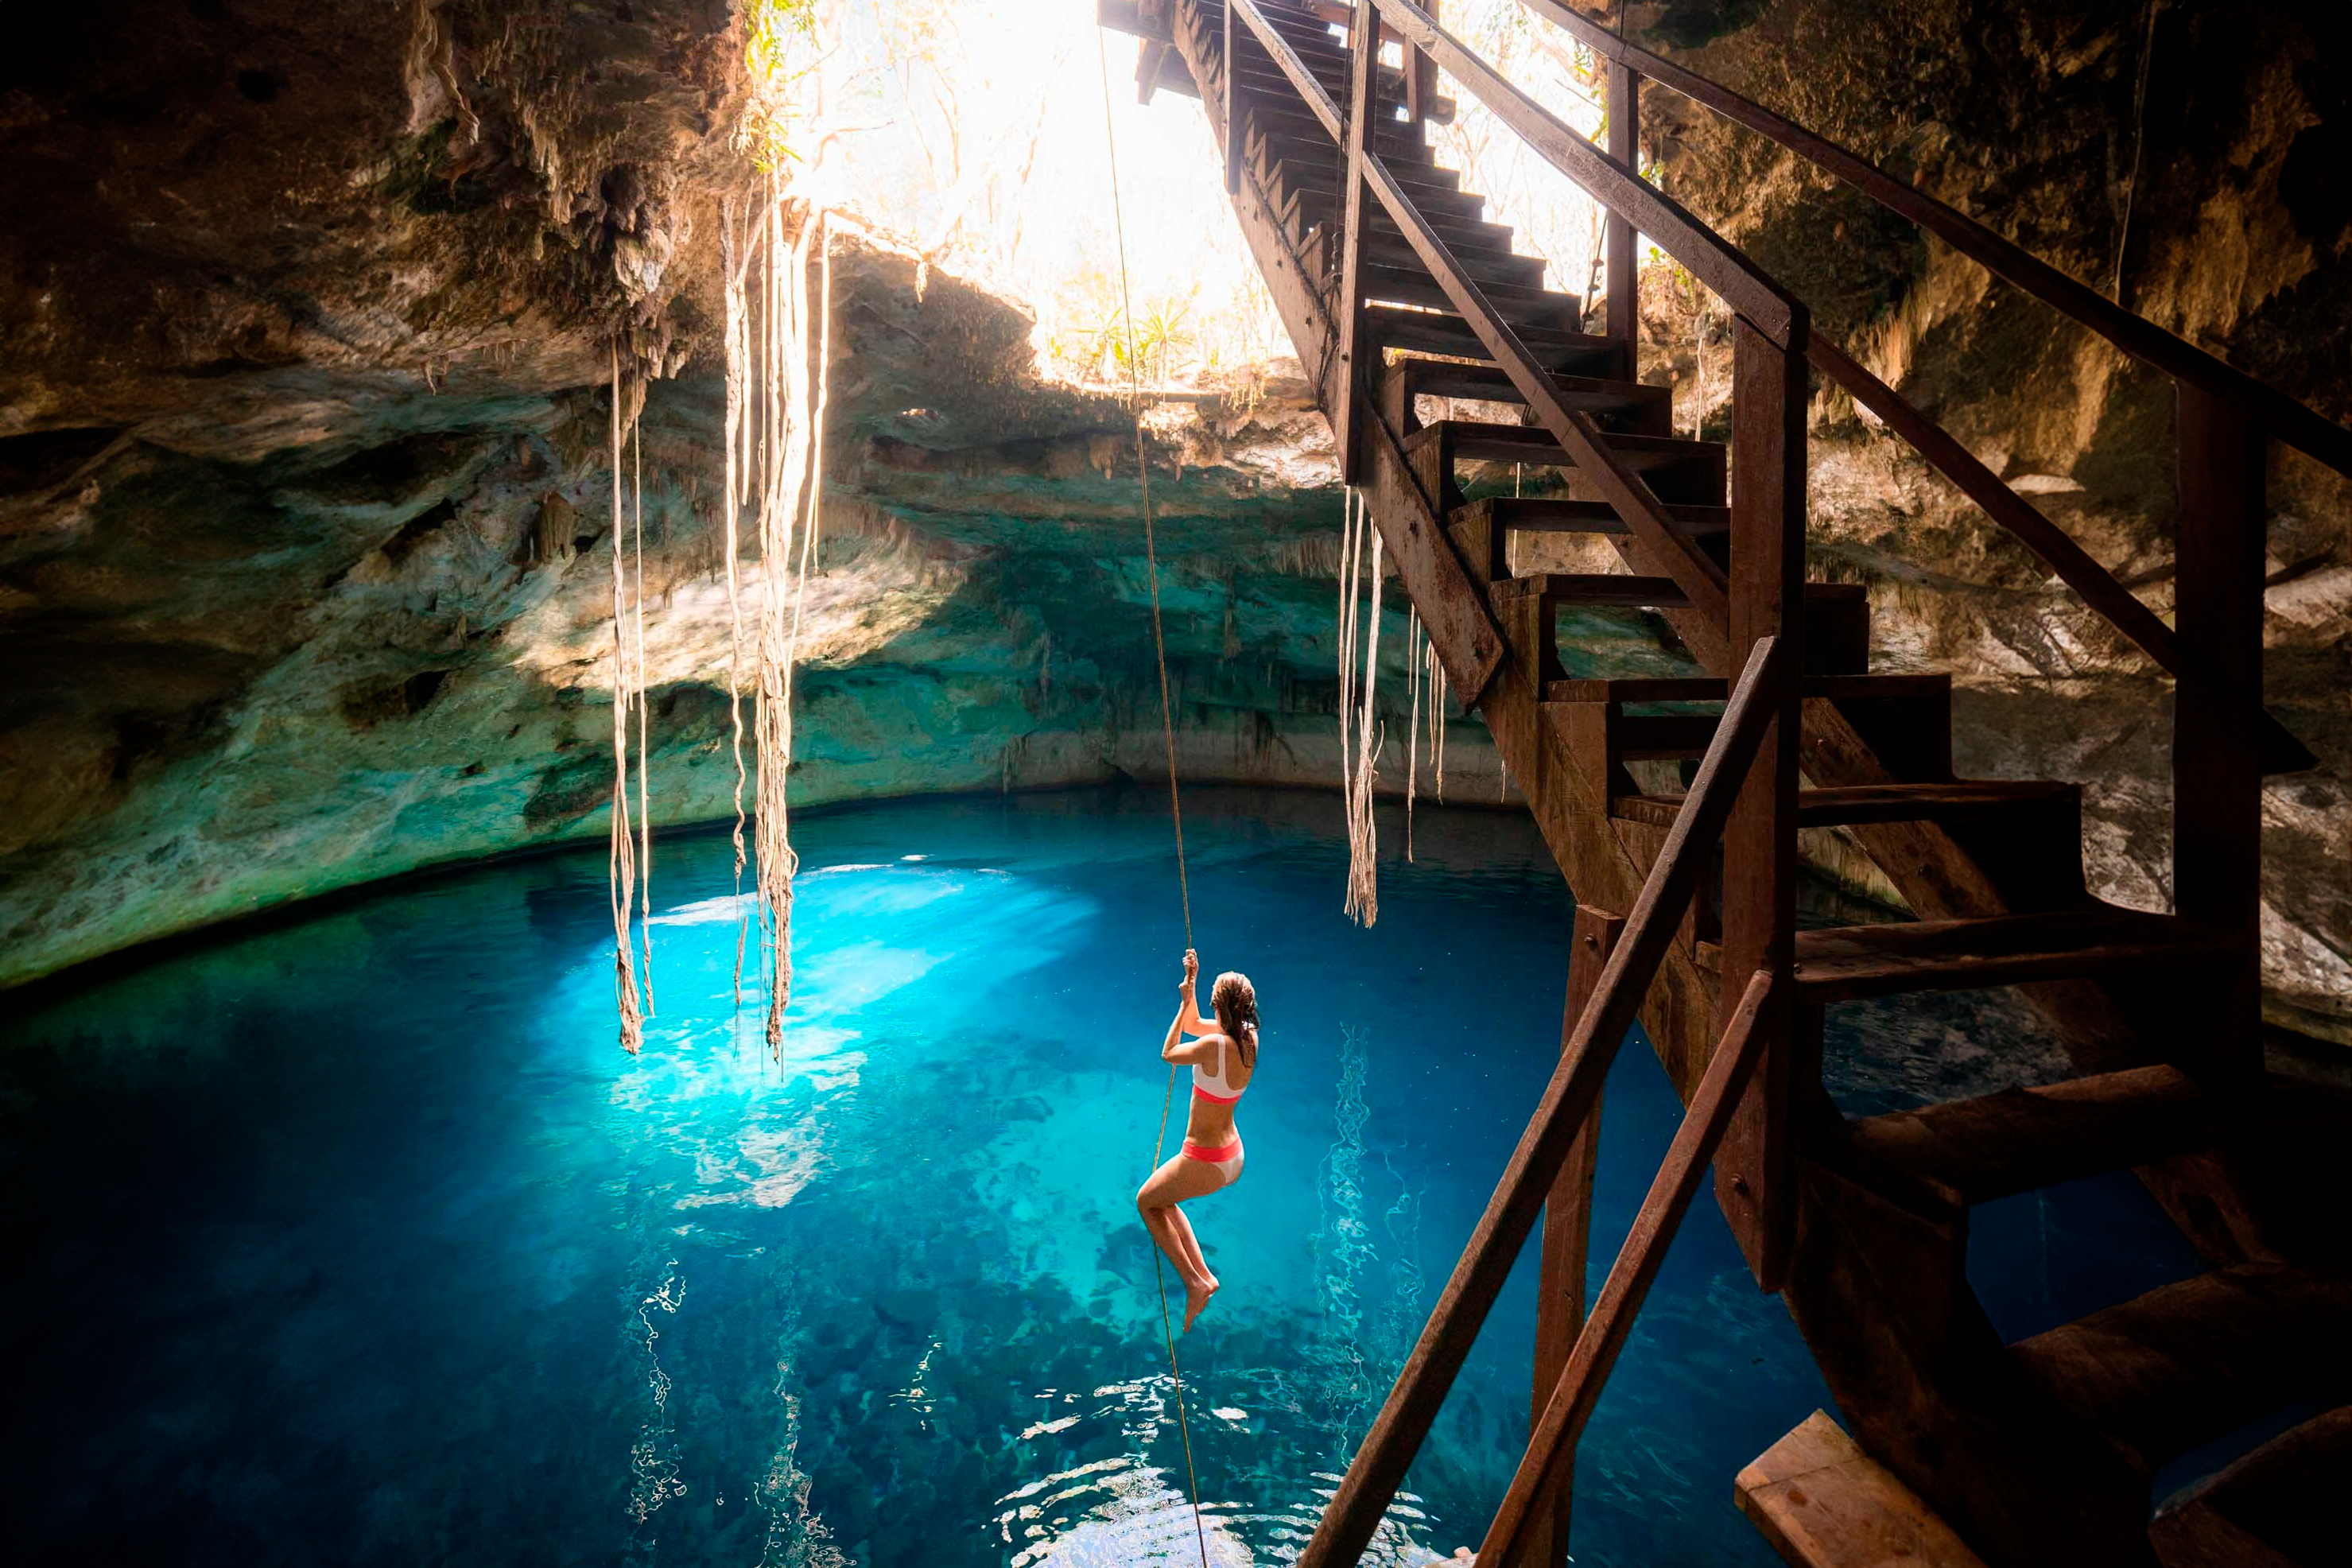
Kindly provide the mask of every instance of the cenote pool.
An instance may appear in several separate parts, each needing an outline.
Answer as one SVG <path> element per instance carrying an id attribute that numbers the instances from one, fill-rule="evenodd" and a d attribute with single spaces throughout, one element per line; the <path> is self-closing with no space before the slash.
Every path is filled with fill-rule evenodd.
<path id="1" fill-rule="evenodd" d="M 1132 1210 L 1167 1082 L 1158 1058 L 1182 946 L 1162 800 L 1139 791 L 866 805 L 802 818 L 795 994 L 780 1063 L 730 1008 L 737 909 L 724 834 L 656 846 L 653 1016 L 642 1058 L 615 1047 L 602 852 L 499 863 L 349 901 L 13 1008 L 0 1037 L 12 1230 L 9 1519 L 20 1562 L 1126 1565 L 1196 1560 L 1147 1238 Z M 1242 1184 L 1192 1211 L 1224 1291 L 1181 1348 L 1213 1562 L 1270 1563 L 1294 1556 L 1469 1229 L 1557 1050 L 1570 900 L 1521 815 L 1472 810 L 1421 813 L 1412 865 L 1390 817 L 1377 929 L 1345 923 L 1338 798 L 1198 792 L 1187 796 L 1197 935 L 1206 969 L 1248 969 L 1267 1021 Z M 1774 1563 L 1730 1500 L 1734 1471 L 1828 1397 L 1780 1304 L 1756 1292 L 1712 1204 L 1697 1205 L 1594 1420 L 1577 1474 L 1578 1563 Z M 1979 1210 L 1975 1272 L 1998 1324 L 2013 1337 L 2189 1270 L 2187 1251 L 2126 1178 Z M 1531 1256 L 1475 1353 L 1370 1561 L 1412 1564 L 1475 1541 L 1524 1441 L 1533 1310 Z M 1957 1046 L 1948 1009 L 1999 1000 L 1853 1010 L 1832 1020 L 1832 1069 L 1850 1107 L 1888 1106 L 2040 1075 L 2049 1052 L 2019 1014 L 2014 1060 Z M 1610 1079 L 1594 1240 L 1596 1285 L 1680 1112 L 1654 1059 L 1636 1042 Z"/>

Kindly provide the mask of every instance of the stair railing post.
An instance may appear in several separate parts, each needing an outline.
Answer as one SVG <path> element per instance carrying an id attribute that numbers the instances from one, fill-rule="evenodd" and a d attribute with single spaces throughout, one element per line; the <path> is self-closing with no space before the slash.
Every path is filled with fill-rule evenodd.
<path id="1" fill-rule="evenodd" d="M 1530 1432 L 1539 1424 L 1585 1321 L 1587 1258 L 1601 1103 L 1597 1097 L 1581 1124 L 1547 1201 L 1543 1215 Z M 1581 904 L 1575 910 L 1561 1046 L 1565 1054 L 1625 924 L 1624 917 Z M 1570 1450 L 1538 1500 L 1508 1568 L 1559 1568 L 1569 1561 L 1574 1454 Z"/>
<path id="2" fill-rule="evenodd" d="M 1433 58 L 1409 42 L 1404 47 L 1404 87 L 1407 115 L 1416 135 L 1420 135 L 1435 100 L 1436 67 Z M 1441 21 L 1441 0 L 1419 0 L 1422 8 L 1434 21 Z"/>
<path id="3" fill-rule="evenodd" d="M 1637 236 L 1631 219 L 1612 209 L 1605 214 L 1603 241 L 1605 313 L 1603 334 L 1619 344 L 1623 356 L 1622 379 L 1639 379 L 1639 307 L 1635 254 Z M 1607 153 L 1630 171 L 1638 173 L 1639 77 L 1624 62 L 1610 61 L 1606 76 Z"/>
<path id="4" fill-rule="evenodd" d="M 2267 433 L 2245 407 L 2178 382 L 2178 514 L 2176 521 L 2175 627 L 2179 645 L 2210 676 L 2205 679 L 2181 679 L 2176 688 L 2172 757 L 2174 789 L 2174 909 L 2178 915 L 2245 944 L 2219 984 L 2209 978 L 2198 988 L 2212 1016 L 2182 1032 L 2197 1041 L 2180 1066 L 2199 1075 L 2247 1076 L 2261 1070 L 2259 968 L 2262 769 L 2257 742 L 2261 715 Z"/>
<path id="5" fill-rule="evenodd" d="M 1365 179 L 1365 157 L 1374 148 L 1379 60 L 1380 23 L 1372 0 L 1357 0 L 1351 33 L 1351 71 L 1346 117 L 1348 142 L 1336 374 L 1339 379 L 1330 406 L 1340 477 L 1345 483 L 1357 483 L 1363 469 L 1363 439 L 1360 416 L 1370 379 L 1358 363 L 1378 348 L 1367 342 L 1361 273 L 1366 224 L 1372 209 Z"/>
<path id="6" fill-rule="evenodd" d="M 1773 695 L 1774 718 L 1731 814 L 1723 839 L 1722 983 L 1716 1032 L 1718 1038 L 1750 975 L 1760 970 L 1786 979 L 1792 961 L 1795 920 L 1798 751 L 1801 736 L 1806 510 L 1806 319 L 1800 313 L 1784 348 L 1741 316 L 1734 317 L 1731 513 L 1727 642 L 1731 659 L 1744 659 L 1759 639 L 1777 636 L 1794 657 L 1778 662 L 1784 675 Z M 1783 1002 L 1759 1026 L 1768 1031 L 1762 1057 L 1739 1101 L 1715 1167 L 1717 1197 L 1761 1289 L 1779 1289 L 1793 1232 L 1796 1133 L 1791 1119 L 1811 1103 L 1815 1064 L 1793 1059 L 1801 1053 Z"/>

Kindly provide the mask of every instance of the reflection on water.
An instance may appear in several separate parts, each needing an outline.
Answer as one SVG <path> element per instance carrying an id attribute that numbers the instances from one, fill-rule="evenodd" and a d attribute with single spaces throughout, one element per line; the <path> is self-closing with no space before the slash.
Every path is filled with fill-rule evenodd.
<path id="1" fill-rule="evenodd" d="M 732 1009 L 741 914 L 724 837 L 680 840 L 665 853 L 645 1055 L 615 1047 L 603 867 L 590 853 L 488 867 L 178 955 L 10 1018 L 0 1043 L 0 1135 L 19 1209 L 6 1314 L 19 1438 L 4 1502 L 29 1558 L 257 1563 L 716 1562 L 800 1565 L 1250 1563 L 1294 1556 L 1402 1360 L 1556 1057 L 1568 900 L 1523 818 L 1474 811 L 1423 815 L 1413 865 L 1385 865 L 1381 924 L 1366 933 L 1344 921 L 1335 803 L 1199 793 L 1187 800 L 1198 937 L 1207 968 L 1248 968 L 1265 1000 L 1265 1050 L 1248 1106 L 1249 1177 L 1193 1210 L 1224 1291 L 1180 1350 L 1202 1511 L 1196 1536 L 1148 1242 L 1132 1209 L 1168 1081 L 1158 1058 L 1182 944 L 1164 819 L 1139 793 L 898 805 L 811 815 L 801 822 L 795 985 L 781 1060 L 761 1048 L 757 989 Z M 1596 1415 L 1578 1471 L 1580 1563 L 1773 1561 L 1728 1501 L 1732 1472 L 1827 1397 L 1781 1308 L 1754 1291 L 1712 1206 L 1698 1205 Z M 1475 1541 L 1525 1438 L 1533 1260 L 1515 1278 L 1368 1560 L 1413 1565 Z M 1605 1268 L 1680 1113 L 1654 1063 L 1634 1047 L 1609 1085 L 1593 1256 Z M 2129 1202 L 2105 1190 L 2049 1205 L 1980 1257 L 2024 1312 L 2058 1310 Z"/>

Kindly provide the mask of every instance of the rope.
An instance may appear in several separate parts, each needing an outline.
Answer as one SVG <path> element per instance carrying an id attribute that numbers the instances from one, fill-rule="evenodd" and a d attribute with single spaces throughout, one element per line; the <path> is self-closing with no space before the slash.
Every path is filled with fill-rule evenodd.
<path id="1" fill-rule="evenodd" d="M 1178 874 L 1187 950 L 1193 946 L 1172 728 L 1172 713 L 1158 588 L 1156 555 L 1139 367 L 1135 344 L 1119 193 L 1106 46 L 1099 27 L 1097 36 L 1115 229 L 1120 269 L 1122 310 L 1140 484 L 1152 632 L 1160 696 Z M 1188 1493 L 1202 1568 L 1209 1566 L 1200 1510 L 1199 1488 L 1165 1284 L 1165 1260 L 1154 1246 L 1155 1277 L 1188 1479 Z M 1177 1068 L 1171 1063 L 1150 1166 L 1156 1172 L 1162 1159 L 1166 1127 L 1172 1106 Z"/>

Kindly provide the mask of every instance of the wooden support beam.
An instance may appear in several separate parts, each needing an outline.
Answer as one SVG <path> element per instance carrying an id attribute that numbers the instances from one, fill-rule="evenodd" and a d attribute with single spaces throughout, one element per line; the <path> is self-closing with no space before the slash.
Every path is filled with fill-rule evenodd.
<path id="1" fill-rule="evenodd" d="M 1638 381 L 1640 325 L 1636 254 L 1637 233 L 1630 217 L 1613 208 L 1606 208 L 1604 223 L 1605 335 L 1620 343 L 1625 356 L 1621 374 L 1628 381 Z M 1622 63 L 1611 62 L 1606 76 L 1608 154 L 1626 169 L 1638 170 L 1639 78 Z"/>
<path id="2" fill-rule="evenodd" d="M 1234 0 L 1228 0 L 1223 10 L 1222 52 L 1224 72 L 1224 90 L 1222 100 L 1224 118 L 1224 186 L 1229 196 L 1239 194 L 1244 137 L 1243 131 L 1241 66 L 1237 52 Z"/>
<path id="3" fill-rule="evenodd" d="M 1139 103 L 1150 105 L 1160 83 L 1163 68 L 1171 53 L 1171 46 L 1162 43 L 1147 41 L 1140 47 L 1136 76 Z"/>
<path id="4" fill-rule="evenodd" d="M 1418 135 L 1435 100 L 1436 69 L 1434 60 L 1424 51 L 1409 44 L 1404 47 L 1405 105 L 1409 120 Z M 1427 0 L 1427 11 L 1434 18 L 1441 10 L 1441 0 Z"/>
<path id="5" fill-rule="evenodd" d="M 1676 934 L 1681 913 L 1728 814 L 1738 782 L 1746 776 L 1771 713 L 1765 691 L 1777 689 L 1785 658 L 1780 646 L 1768 640 L 1750 658 L 1690 793 L 1692 802 L 1674 826 L 1629 915 L 1625 934 L 1605 966 L 1599 985 L 1417 1342 L 1297 1562 L 1297 1568 L 1354 1568 L 1370 1541 L 1538 1217 L 1640 1005 Z M 1595 1331 L 1589 1321 L 1579 1345 Z"/>
<path id="6" fill-rule="evenodd" d="M 1601 1103 L 1597 1096 L 1546 1203 L 1543 1219 L 1530 1432 L 1539 1426 L 1546 1403 L 1564 1369 L 1586 1319 L 1586 1266 Z M 1561 1042 L 1563 1055 L 1574 1037 L 1575 1026 L 1597 990 L 1600 976 L 1624 927 L 1622 916 L 1580 904 L 1575 912 Z M 1536 1502 L 1521 1549 L 1511 1559 L 1513 1568 L 1556 1568 L 1568 1561 L 1574 1468 L 1572 1452 Z"/>
<path id="7" fill-rule="evenodd" d="M 1329 405 L 1339 467 L 1343 483 L 1355 484 L 1362 473 L 1362 435 L 1359 415 L 1360 403 L 1370 381 L 1370 367 L 1359 362 L 1377 357 L 1378 348 L 1368 342 L 1363 288 L 1364 228 L 1368 217 L 1365 179 L 1377 100 L 1378 47 L 1372 0 L 1357 0 L 1347 121 L 1347 168 L 1339 306 L 1338 395 Z"/>
<path id="8" fill-rule="evenodd" d="M 1729 648 L 1736 658 L 1767 637 L 1802 646 L 1806 499 L 1804 322 L 1800 316 L 1793 346 L 1782 348 L 1743 317 L 1734 321 L 1734 419 Z M 1772 721 L 1725 834 L 1722 921 L 1725 973 L 1787 973 L 1795 934 L 1801 687 L 1792 663 L 1790 677 L 1769 695 Z M 1811 1101 L 1812 1087 L 1793 1036 L 1773 1041 L 1737 1113 L 1717 1179 L 1717 1199 L 1761 1289 L 1777 1291 L 1784 1271 L 1795 1212 L 1795 1115 Z"/>
<path id="9" fill-rule="evenodd" d="M 1771 1036 L 1773 1016 L 1782 1005 L 1773 974 L 1759 970 L 1744 987 L 1705 1075 L 1555 1388 L 1534 1436 L 1477 1554 L 1479 1568 L 1501 1568 L 1513 1561 L 1540 1495 L 1560 1477 L 1675 1235 L 1727 1131 L 1732 1113 Z"/>
<path id="10" fill-rule="evenodd" d="M 2176 688 L 2173 737 L 2175 910 L 2180 917 L 2245 945 L 2226 973 L 2198 993 L 2198 1005 L 2213 1010 L 2182 1064 L 2193 1071 L 2248 1079 L 2261 1072 L 2259 974 L 2261 774 L 2255 743 L 2261 687 L 2266 438 L 2251 412 L 2184 383 L 2179 385 L 2175 620 L 2180 640 L 2206 673 Z"/>

